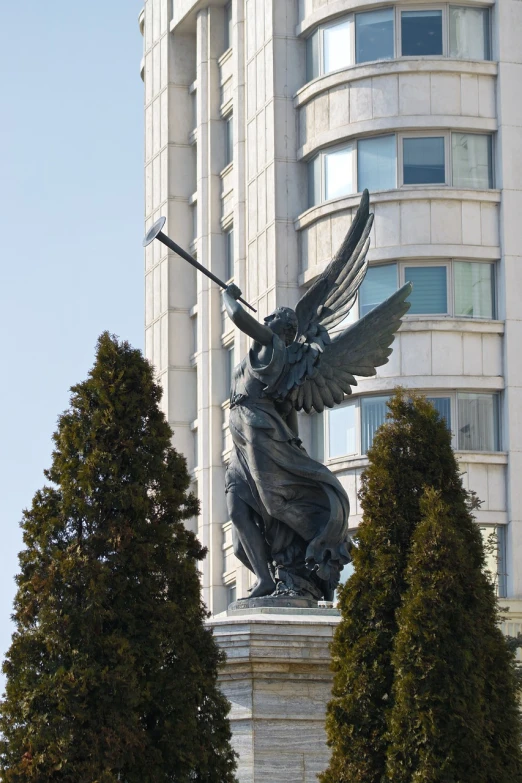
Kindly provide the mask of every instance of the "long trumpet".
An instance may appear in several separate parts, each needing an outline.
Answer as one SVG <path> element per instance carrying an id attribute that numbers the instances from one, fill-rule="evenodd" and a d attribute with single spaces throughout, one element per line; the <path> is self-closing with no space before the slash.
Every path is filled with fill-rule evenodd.
<path id="1" fill-rule="evenodd" d="M 162 231 L 166 221 L 166 217 L 160 217 L 148 231 L 143 241 L 144 248 L 151 243 L 155 239 L 157 239 L 217 284 L 224 289 L 228 288 L 226 284 L 203 266 L 195 259 L 172 240 Z M 250 304 L 240 297 L 239 300 L 254 312 L 258 312 Z"/>

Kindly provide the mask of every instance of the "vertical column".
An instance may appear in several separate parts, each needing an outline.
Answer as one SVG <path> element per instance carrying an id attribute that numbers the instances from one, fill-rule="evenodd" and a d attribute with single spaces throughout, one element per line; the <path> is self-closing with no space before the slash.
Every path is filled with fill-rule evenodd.
<path id="1" fill-rule="evenodd" d="M 225 609 L 225 591 L 222 578 L 223 567 L 222 526 L 227 518 L 224 484 L 225 470 L 222 460 L 222 402 L 226 395 L 225 387 L 226 365 L 221 343 L 221 289 L 203 275 L 197 275 L 199 357 L 198 362 L 198 428 L 200 463 L 198 474 L 198 483 L 202 508 L 200 520 L 200 538 L 209 551 L 203 569 L 204 600 L 212 613 Z M 221 214 L 221 181 L 219 174 L 223 166 L 224 136 L 223 122 L 220 116 L 220 92 L 218 60 L 223 48 L 223 9 L 211 7 L 198 12 L 197 22 L 198 102 L 198 163 L 197 167 L 198 255 L 203 265 L 222 278 L 224 248 L 220 222 Z"/>
<path id="2" fill-rule="evenodd" d="M 169 34 L 169 0 L 147 0 L 145 4 L 145 161 L 146 227 L 150 226 L 161 214 L 167 217 L 166 231 L 181 245 L 187 247 L 191 240 L 189 199 L 195 188 L 195 154 L 189 143 L 191 120 L 189 87 L 195 76 L 194 36 Z M 187 457 L 189 470 L 194 467 L 194 443 L 190 427 L 197 414 L 195 400 L 195 372 L 191 365 L 192 335 L 189 311 L 195 300 L 195 272 L 189 265 L 158 242 L 153 242 L 146 250 L 145 264 L 146 286 L 146 356 L 153 363 L 158 379 L 164 390 L 162 406 L 174 431 L 174 446 Z"/>
<path id="3" fill-rule="evenodd" d="M 246 14 L 248 21 L 246 36 L 247 125 L 248 239 L 248 295 L 258 302 L 261 317 L 278 305 L 294 305 L 298 297 L 298 254 L 296 234 L 293 223 L 296 216 L 306 208 L 305 166 L 297 161 L 297 113 L 293 106 L 293 96 L 305 79 L 305 56 L 304 43 L 296 38 L 297 4 L 252 0 L 246 0 Z"/>
<path id="4" fill-rule="evenodd" d="M 245 31 L 246 27 L 245 16 L 245 0 L 234 0 L 232 4 L 233 24 L 233 35 L 232 39 L 234 84 L 233 101 L 234 112 L 233 116 L 234 128 L 234 216 L 233 220 L 234 230 L 234 251 L 235 267 L 234 272 L 236 283 L 245 293 L 248 287 L 247 268 L 246 204 L 246 183 L 247 179 L 246 162 L 246 129 L 245 125 L 246 107 L 246 87 L 245 74 L 246 64 Z M 250 571 L 238 563 L 236 574 L 236 597 L 246 596 L 250 583 Z M 238 361 L 245 355 L 249 348 L 249 339 L 236 329 L 235 342 L 235 350 Z"/>
<path id="5" fill-rule="evenodd" d="M 502 188 L 501 227 L 502 277 L 499 292 L 505 320 L 504 367 L 506 386 L 503 423 L 504 447 L 509 454 L 508 475 L 508 597 L 522 598 L 522 494 L 520 490 L 520 476 L 522 472 L 522 363 L 520 359 L 520 346 L 522 342 L 522 311 L 520 301 L 522 286 L 522 225 L 520 218 L 522 211 L 522 106 L 520 99 L 520 85 L 522 81 L 522 49 L 519 32 L 522 27 L 522 2 L 518 0 L 497 0 L 494 17 L 496 57 L 499 61 L 498 94 L 498 118 L 499 122 L 497 166 L 498 186 Z"/>

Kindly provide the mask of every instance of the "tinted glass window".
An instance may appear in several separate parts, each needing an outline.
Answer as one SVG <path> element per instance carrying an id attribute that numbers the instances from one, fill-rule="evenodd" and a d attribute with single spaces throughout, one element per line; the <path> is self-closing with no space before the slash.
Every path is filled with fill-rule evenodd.
<path id="1" fill-rule="evenodd" d="M 451 402 L 450 398 L 436 397 L 438 398 L 427 397 L 428 401 L 431 402 L 439 414 L 441 418 L 445 420 L 447 426 L 451 431 Z"/>
<path id="2" fill-rule="evenodd" d="M 463 450 L 482 451 L 495 451 L 499 449 L 498 415 L 498 398 L 496 394 L 473 393 L 459 393 L 457 397 L 458 413 L 458 448 Z"/>
<path id="3" fill-rule="evenodd" d="M 493 187 L 492 166 L 492 141 L 490 135 L 455 133 L 452 136 L 453 186 L 456 187 L 482 189 L 487 189 Z"/>
<path id="4" fill-rule="evenodd" d="M 233 158 L 233 117 L 229 117 L 226 121 L 225 126 L 225 166 L 232 162 Z"/>
<path id="5" fill-rule="evenodd" d="M 394 9 L 386 9 L 356 14 L 355 20 L 356 50 L 356 63 L 377 60 L 394 58 Z"/>
<path id="6" fill-rule="evenodd" d="M 403 138 L 403 184 L 428 184 L 445 183 L 445 162 L 444 137 L 421 137 L 417 138 Z"/>
<path id="7" fill-rule="evenodd" d="M 317 155 L 308 165 L 308 185 L 309 207 L 311 207 L 321 202 L 321 157 Z"/>
<path id="8" fill-rule="evenodd" d="M 233 278 L 234 274 L 234 266 L 233 243 L 233 229 L 225 233 L 225 272 L 226 280 Z"/>
<path id="9" fill-rule="evenodd" d="M 350 194 L 354 192 L 353 181 L 353 147 L 347 147 L 325 155 L 325 199 L 328 200 Z"/>
<path id="10" fill-rule="evenodd" d="M 482 60 L 490 58 L 489 47 L 489 9 L 485 9 L 466 7 L 458 7 L 452 6 L 449 12 L 449 56 L 462 59 Z"/>
<path id="11" fill-rule="evenodd" d="M 390 398 L 386 396 L 379 397 L 363 398 L 361 401 L 361 418 L 362 440 L 362 453 L 366 454 L 373 442 L 376 430 L 386 421 L 386 417 L 388 410 L 387 403 Z"/>
<path id="12" fill-rule="evenodd" d="M 486 318 L 493 319 L 495 314 L 494 301 L 494 268 L 493 264 L 474 262 L 454 262 L 455 316 Z"/>
<path id="13" fill-rule="evenodd" d="M 397 289 L 397 264 L 387 264 L 369 268 L 359 290 L 359 302 L 360 318 L 368 313 L 394 293 Z"/>
<path id="14" fill-rule="evenodd" d="M 447 314 L 447 268 L 443 266 L 423 266 L 421 267 L 405 267 L 405 280 L 412 283 L 413 290 L 409 298 L 411 306 L 407 314 Z"/>
<path id="15" fill-rule="evenodd" d="M 316 31 L 313 35 L 308 38 L 306 42 L 306 56 L 307 82 L 319 76 L 319 31 Z"/>
<path id="16" fill-rule="evenodd" d="M 326 73 L 344 68 L 351 64 L 353 60 L 351 51 L 350 20 L 347 20 L 325 28 L 323 34 L 323 72 Z"/>
<path id="17" fill-rule="evenodd" d="M 419 56 L 442 55 L 443 51 L 442 18 L 442 10 L 427 10 L 425 11 L 405 11 L 401 13 L 401 24 L 402 56 Z"/>
<path id="18" fill-rule="evenodd" d="M 329 412 L 329 457 L 333 458 L 356 453 L 358 451 L 356 440 L 356 403 L 352 402 Z"/>
<path id="19" fill-rule="evenodd" d="M 396 135 L 390 135 L 362 140 L 358 142 L 358 192 L 368 187 L 369 191 L 383 190 L 396 188 Z"/>

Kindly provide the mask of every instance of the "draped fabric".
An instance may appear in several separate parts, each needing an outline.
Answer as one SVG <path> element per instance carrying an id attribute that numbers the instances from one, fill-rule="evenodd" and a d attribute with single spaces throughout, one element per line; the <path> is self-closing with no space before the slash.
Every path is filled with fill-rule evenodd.
<path id="1" fill-rule="evenodd" d="M 226 492 L 235 493 L 258 514 L 273 562 L 289 569 L 297 563 L 307 564 L 333 590 L 337 584 L 341 567 L 350 560 L 348 552 L 348 528 L 349 504 L 347 496 L 339 481 L 326 467 L 309 456 L 270 398 L 265 396 L 265 389 L 275 384 L 285 369 L 286 348 L 283 342 L 274 334 L 272 358 L 267 365 L 261 366 L 254 351 L 235 369 L 232 389 L 229 425 L 235 449 L 226 473 Z"/>

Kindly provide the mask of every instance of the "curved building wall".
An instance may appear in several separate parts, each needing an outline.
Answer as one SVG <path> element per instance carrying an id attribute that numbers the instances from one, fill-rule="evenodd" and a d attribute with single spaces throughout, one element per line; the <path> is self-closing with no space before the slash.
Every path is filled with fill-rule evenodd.
<path id="1" fill-rule="evenodd" d="M 354 318 L 407 279 L 415 280 L 416 302 L 397 336 L 390 361 L 373 378 L 361 379 L 351 398 L 333 414 L 300 418 L 304 442 L 337 473 L 350 495 L 354 529 L 360 520 L 357 492 L 373 430 L 385 408 L 383 400 L 398 385 L 425 391 L 448 421 L 466 484 L 484 501 L 476 517 L 485 530 L 496 528 L 503 548 L 498 590 L 511 598 L 522 598 L 522 495 L 517 484 L 522 462 L 522 362 L 520 358 L 522 269 L 522 103 L 518 95 L 522 77 L 522 3 L 518 0 L 445 2 L 370 0 L 237 0 L 209 4 L 201 0 L 146 0 L 144 17 L 146 121 L 146 225 L 164 212 L 171 235 L 220 277 L 234 280 L 263 317 L 277 305 L 293 305 L 331 259 L 348 229 L 365 184 L 369 186 L 375 219 L 369 254 L 370 270 Z M 222 497 L 224 469 L 230 454 L 226 368 L 247 351 L 247 341 L 224 318 L 218 289 L 158 247 L 146 254 L 147 351 L 166 390 L 165 405 L 180 449 L 186 454 L 203 510 L 194 527 L 210 553 L 203 567 L 204 596 L 213 613 L 223 610 L 234 592 L 244 595 L 253 578 L 233 557 L 230 524 Z M 428 182 L 418 178 L 420 139 L 431 139 L 429 151 L 439 150 Z M 370 54 L 381 46 L 385 57 L 371 60 Z"/>

